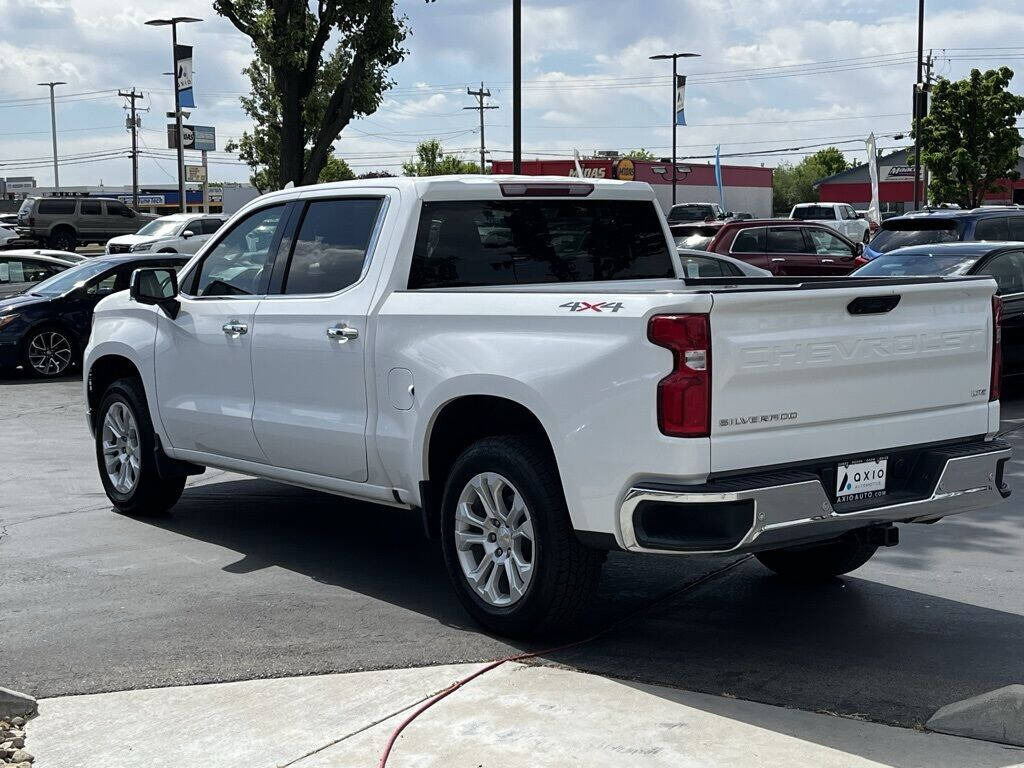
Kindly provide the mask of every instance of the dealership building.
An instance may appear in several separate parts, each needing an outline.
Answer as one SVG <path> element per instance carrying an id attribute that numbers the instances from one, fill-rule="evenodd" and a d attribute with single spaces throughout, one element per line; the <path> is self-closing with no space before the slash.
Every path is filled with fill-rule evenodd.
<path id="1" fill-rule="evenodd" d="M 880 211 L 902 213 L 913 209 L 914 191 L 914 167 L 908 163 L 913 149 L 907 148 L 878 158 Z M 817 184 L 820 200 L 824 202 L 842 202 L 851 204 L 857 210 L 867 210 L 871 200 L 871 186 L 868 166 L 864 164 L 821 180 Z M 1024 204 L 1024 180 L 1013 181 L 1005 179 L 998 182 L 1001 189 L 986 196 L 985 204 Z M 1018 170 L 1024 177 L 1024 157 L 1018 160 Z M 922 181 L 920 199 L 925 200 L 924 186 Z M 933 201 L 939 203 L 948 201 Z"/>
<path id="2" fill-rule="evenodd" d="M 734 212 L 747 212 L 756 217 L 770 217 L 772 213 L 772 169 L 752 166 L 722 165 L 722 172 L 725 209 Z M 672 204 L 671 163 L 634 160 L 613 156 L 581 158 L 580 163 L 584 177 L 635 180 L 650 183 L 655 191 L 662 209 L 667 212 Z M 714 165 L 677 162 L 677 203 L 692 202 L 719 202 Z M 560 176 L 578 176 L 574 160 L 523 160 L 522 173 L 529 175 Z M 513 168 L 512 161 L 495 161 L 492 165 L 493 174 L 512 174 Z"/>

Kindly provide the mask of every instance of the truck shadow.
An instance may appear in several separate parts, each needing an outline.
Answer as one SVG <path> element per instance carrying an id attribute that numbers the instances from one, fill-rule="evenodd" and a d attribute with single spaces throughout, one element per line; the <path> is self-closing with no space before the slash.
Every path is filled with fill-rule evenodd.
<path id="1" fill-rule="evenodd" d="M 772 576 L 751 559 L 693 591 L 667 600 L 624 621 L 618 628 L 582 646 L 541 656 L 539 660 L 631 682 L 655 684 L 813 711 L 824 711 L 917 728 L 941 705 L 1022 680 L 1024 665 L 1024 616 L 848 576 L 815 586 L 795 585 Z M 482 633 L 466 616 L 447 583 L 439 548 L 423 539 L 418 518 L 407 512 L 256 480 L 211 481 L 189 488 L 170 517 L 152 522 L 163 529 L 234 550 L 242 556 L 223 569 L 241 577 L 275 566 L 305 575 L 316 581 L 363 595 L 432 618 L 442 626 L 435 631 L 474 651 L 435 661 L 471 661 L 495 658 L 539 647 L 509 643 Z M 725 565 L 727 558 L 638 557 L 613 552 L 608 558 L 597 603 L 578 632 L 582 636 L 609 625 L 698 576 Z M 992 550 L 984 529 L 1007 524 L 1001 513 L 970 523 L 979 530 L 971 539 L 960 535 L 958 549 Z M 932 547 L 952 546 L 944 533 L 937 539 L 916 536 L 916 557 Z M 365 617 L 344 617 L 347 623 L 371 625 L 378 620 L 364 607 Z M 808 733 L 800 737 L 829 744 L 829 735 Z M 346 659 L 335 668 L 357 668 L 361 659 Z M 927 535 L 942 528 L 920 527 Z M 878 757 L 876 747 L 863 754 Z M 856 752 L 849 743 L 835 745 Z"/>

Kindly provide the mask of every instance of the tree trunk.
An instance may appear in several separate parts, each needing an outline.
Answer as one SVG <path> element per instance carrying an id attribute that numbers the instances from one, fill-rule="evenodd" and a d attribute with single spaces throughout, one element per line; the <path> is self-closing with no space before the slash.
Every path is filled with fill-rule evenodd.
<path id="1" fill-rule="evenodd" d="M 281 97 L 281 134 L 278 179 L 282 187 L 290 181 L 297 186 L 302 184 L 304 165 L 304 134 L 302 122 L 303 109 L 297 82 L 290 78 L 277 78 Z"/>

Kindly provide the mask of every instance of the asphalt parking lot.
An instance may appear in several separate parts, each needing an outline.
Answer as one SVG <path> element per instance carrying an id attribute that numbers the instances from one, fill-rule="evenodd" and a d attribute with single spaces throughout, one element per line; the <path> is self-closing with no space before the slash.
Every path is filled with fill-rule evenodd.
<path id="1" fill-rule="evenodd" d="M 212 470 L 194 479 L 169 518 L 139 521 L 113 513 L 103 494 L 83 413 L 80 378 L 46 382 L 0 378 L 0 589 L 4 631 L 0 632 L 0 683 L 41 697 L 178 684 L 486 660 L 521 650 L 482 633 L 468 620 L 448 588 L 438 548 L 422 538 L 415 515 Z M 996 508 L 926 526 L 902 526 L 902 545 L 883 551 L 853 575 L 811 588 L 781 582 L 750 559 L 720 572 L 736 558 L 646 558 L 612 553 L 605 568 L 600 599 L 588 622 L 592 631 L 621 620 L 613 630 L 580 647 L 542 656 L 542 660 L 624 680 L 665 685 L 816 711 L 836 712 L 906 726 L 919 725 L 943 704 L 1024 680 L 1024 547 L 1022 458 L 1007 473 L 1016 495 Z M 1004 430 L 1024 423 L 1024 398 L 1017 394 L 1004 404 Z M 1024 458 L 1024 431 L 1007 436 Z M 697 588 L 677 591 L 695 579 L 715 573 Z"/>

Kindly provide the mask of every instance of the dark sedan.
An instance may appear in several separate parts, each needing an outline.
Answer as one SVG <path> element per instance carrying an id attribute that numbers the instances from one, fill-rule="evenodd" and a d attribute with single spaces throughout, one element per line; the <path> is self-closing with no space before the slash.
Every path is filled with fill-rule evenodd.
<path id="1" fill-rule="evenodd" d="M 154 254 L 149 256 L 131 255 L 99 257 L 80 263 L 34 285 L 29 292 L 16 297 L 0 300 L 0 371 L 11 372 L 20 365 L 26 372 L 45 377 L 60 376 L 79 363 L 89 335 L 94 307 L 103 298 L 115 292 L 127 289 L 133 270 L 143 267 L 182 267 L 190 257 L 165 254 Z"/>
<path id="2" fill-rule="evenodd" d="M 1003 373 L 1007 376 L 1024 374 L 1024 242 L 957 242 L 906 247 L 881 254 L 851 274 L 855 277 L 878 277 L 988 275 L 996 281 L 1003 304 L 1002 313 L 1002 349 Z"/>

